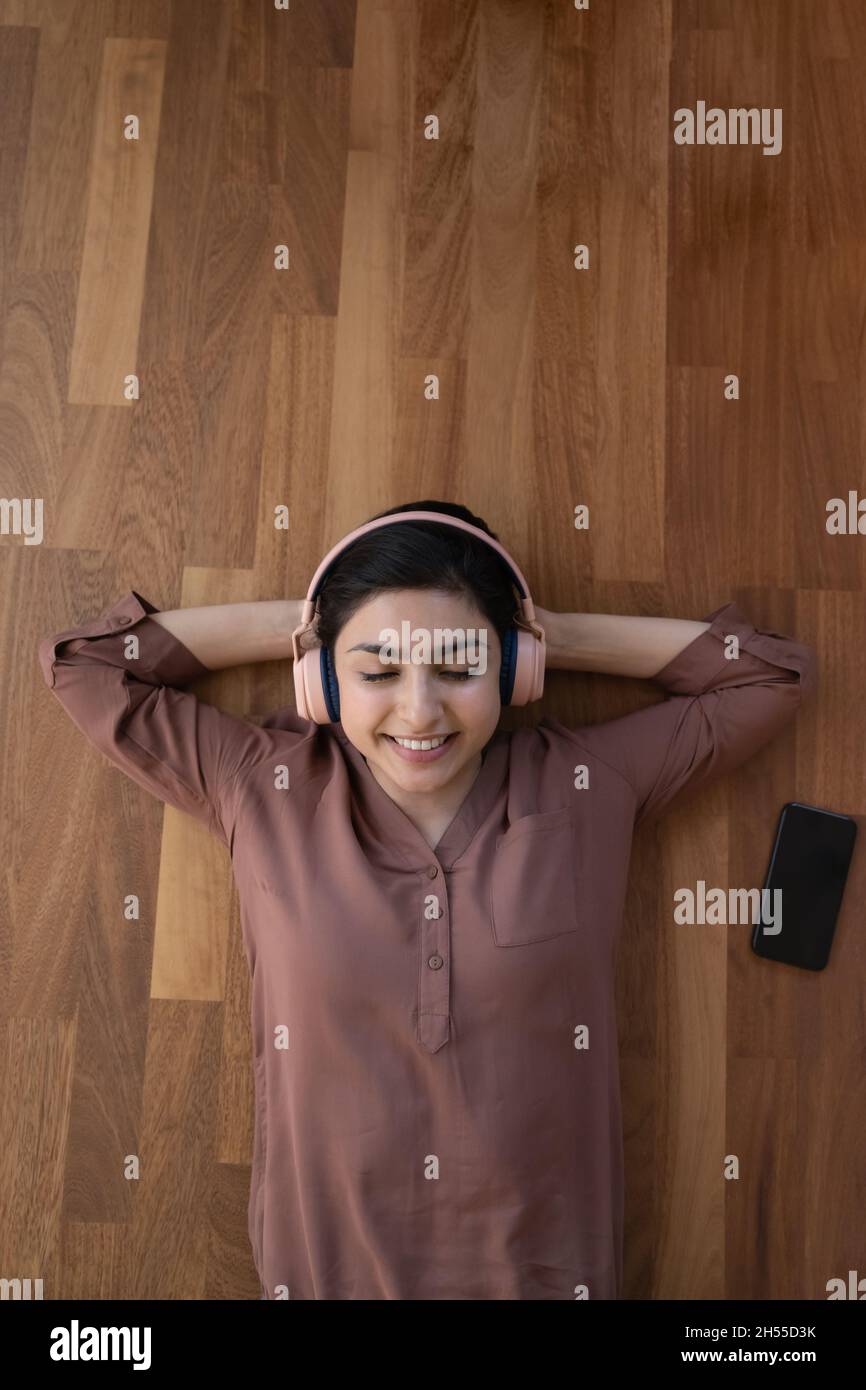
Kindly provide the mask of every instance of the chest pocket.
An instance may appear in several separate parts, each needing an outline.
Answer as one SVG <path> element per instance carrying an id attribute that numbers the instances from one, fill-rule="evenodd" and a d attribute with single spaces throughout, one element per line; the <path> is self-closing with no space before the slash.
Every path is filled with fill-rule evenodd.
<path id="1" fill-rule="evenodd" d="M 511 825 L 504 835 L 498 838 L 491 879 L 490 914 L 494 943 L 499 946 L 517 946 L 540 942 L 578 930 L 574 833 L 570 811 L 566 809 L 523 817 Z"/>

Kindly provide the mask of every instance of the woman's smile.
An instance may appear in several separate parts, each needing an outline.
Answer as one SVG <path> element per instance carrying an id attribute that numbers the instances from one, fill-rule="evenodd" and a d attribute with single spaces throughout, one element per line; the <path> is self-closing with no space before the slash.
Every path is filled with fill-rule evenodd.
<path id="1" fill-rule="evenodd" d="M 441 735 L 431 737 L 427 739 L 420 739 L 414 738 L 401 743 L 397 737 L 387 734 L 383 735 L 393 750 L 405 762 L 429 762 L 434 761 L 446 755 L 451 749 L 459 735 L 455 732 L 444 736 L 444 740 L 436 746 L 423 747 L 424 743 L 430 745 L 435 744 Z M 418 744 L 418 747 L 406 746 L 410 744 Z"/>

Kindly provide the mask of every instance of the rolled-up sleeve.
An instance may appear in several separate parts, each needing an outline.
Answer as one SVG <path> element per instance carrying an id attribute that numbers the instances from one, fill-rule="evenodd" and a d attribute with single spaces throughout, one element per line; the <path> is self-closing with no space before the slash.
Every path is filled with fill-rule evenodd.
<path id="1" fill-rule="evenodd" d="M 178 638 L 149 617 L 160 610 L 132 589 L 98 617 L 39 641 L 38 658 L 46 683 L 88 741 L 112 763 L 159 799 L 196 817 L 228 845 L 222 814 L 224 789 L 246 760 L 257 757 L 262 734 L 257 727 L 223 712 L 178 687 L 208 675 L 209 671 Z"/>
<path id="2" fill-rule="evenodd" d="M 786 726 L 804 701 L 818 689 L 817 654 L 810 645 L 779 633 L 758 630 L 734 602 L 729 602 L 701 619 L 710 625 L 652 678 L 666 690 L 666 699 L 639 711 L 580 731 L 582 740 L 629 782 L 635 793 L 635 826 L 659 814 L 685 793 L 694 794 L 742 764 Z"/>

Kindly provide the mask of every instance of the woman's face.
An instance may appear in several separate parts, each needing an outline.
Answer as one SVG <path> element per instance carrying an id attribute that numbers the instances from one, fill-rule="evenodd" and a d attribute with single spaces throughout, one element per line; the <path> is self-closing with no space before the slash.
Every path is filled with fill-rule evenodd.
<path id="1" fill-rule="evenodd" d="M 471 764 L 477 764 L 480 752 L 495 733 L 501 710 L 499 676 L 502 649 L 495 629 L 468 596 L 434 590 L 387 590 L 364 604 L 340 630 L 333 655 L 340 692 L 340 722 L 350 741 L 385 779 L 406 793 L 441 792 Z M 405 757 L 394 738 L 420 739 L 439 734 L 451 735 L 440 753 L 423 757 Z M 446 661 L 447 641 L 438 655 L 432 646 L 437 630 L 463 630 L 467 641 L 463 659 Z M 404 622 L 413 636 L 412 645 L 400 648 L 398 664 L 381 660 L 382 632 L 391 629 L 402 639 Z M 431 660 L 419 663 L 410 659 L 420 631 L 429 632 Z M 486 651 L 479 661 L 479 633 L 486 633 Z"/>

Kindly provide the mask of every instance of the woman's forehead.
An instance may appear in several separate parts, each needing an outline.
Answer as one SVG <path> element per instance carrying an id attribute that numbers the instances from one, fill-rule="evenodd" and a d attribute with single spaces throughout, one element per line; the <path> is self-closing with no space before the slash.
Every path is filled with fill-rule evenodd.
<path id="1" fill-rule="evenodd" d="M 385 620 L 389 626 L 394 626 L 405 620 L 412 622 L 423 619 L 426 614 L 435 615 L 438 620 L 452 617 L 457 623 L 468 615 L 479 617 L 481 613 L 472 594 L 426 589 L 383 590 L 360 605 L 345 626 L 356 631 L 365 626 Z"/>

